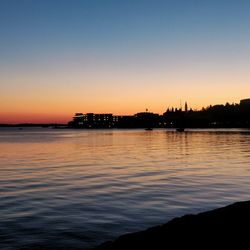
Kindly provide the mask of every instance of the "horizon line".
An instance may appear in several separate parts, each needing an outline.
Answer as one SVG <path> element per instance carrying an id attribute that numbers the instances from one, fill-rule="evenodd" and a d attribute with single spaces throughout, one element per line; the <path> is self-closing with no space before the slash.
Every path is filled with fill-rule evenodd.
<path id="1" fill-rule="evenodd" d="M 43 119 L 35 121 L 32 121 L 32 117 L 29 121 L 22 120 L 24 121 L 17 122 L 11 121 L 4 122 L 6 121 L 0 122 L 1 127 L 2 126 L 7 125 L 29 125 L 27 124 L 34 125 L 54 125 L 56 124 L 65 125 L 70 121 L 65 118 L 70 116 L 69 115 L 65 115 L 59 114 L 53 113 L 55 114 L 49 114 L 49 116 L 57 115 L 58 116 L 59 115 L 60 118 L 58 118 L 52 121 L 52 119 L 48 121 L 44 116 Z M 168 110 L 172 109 L 177 110 L 181 110 L 181 111 L 185 110 L 185 105 L 189 103 L 185 101 L 184 104 L 184 109 L 182 106 L 178 107 L 171 106 L 167 107 L 165 111 L 162 113 L 155 113 L 150 110 L 147 108 L 145 108 L 145 111 L 140 111 L 136 113 L 130 114 L 114 114 L 111 112 L 74 112 L 74 113 L 73 117 L 71 114 L 72 119 L 73 118 L 75 114 L 79 113 L 84 114 L 111 114 L 114 116 L 133 116 L 139 113 L 143 113 L 147 112 L 148 113 L 152 113 L 160 115 L 162 115 Z M 233 102 L 231 103 L 227 102 L 224 104 L 211 104 L 206 106 L 206 107 L 202 106 L 201 108 L 197 108 L 193 109 L 192 107 L 188 107 L 188 111 L 195 111 L 193 112 L 202 111 L 205 107 L 205 109 L 212 106 L 222 105 L 224 106 L 228 104 L 231 105 L 239 105 L 243 101 L 250 101 L 250 98 L 243 98 L 245 99 L 241 99 L 239 103 Z M 33 115 L 45 115 L 47 114 L 43 113 L 37 112 L 39 113 L 33 113 Z M 20 112 L 19 115 L 23 115 Z M 43 120 L 47 120 L 46 121 L 41 121 Z M 29 114 L 25 114 L 26 116 Z"/>

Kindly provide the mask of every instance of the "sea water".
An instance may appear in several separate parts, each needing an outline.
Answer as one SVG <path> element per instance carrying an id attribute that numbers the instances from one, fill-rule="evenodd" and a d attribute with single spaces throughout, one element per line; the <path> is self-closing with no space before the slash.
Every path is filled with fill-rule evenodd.
<path id="1" fill-rule="evenodd" d="M 119 130 L 82 130 L 35 128 L 0 128 L 0 249 L 90 249 L 105 241 L 113 239 L 122 234 L 145 229 L 152 226 L 164 223 L 177 216 L 204 211 L 226 205 L 238 201 L 250 199 L 250 130 L 231 129 L 209 130 L 188 130 L 182 133 L 163 129 L 148 131 L 141 129 Z"/>

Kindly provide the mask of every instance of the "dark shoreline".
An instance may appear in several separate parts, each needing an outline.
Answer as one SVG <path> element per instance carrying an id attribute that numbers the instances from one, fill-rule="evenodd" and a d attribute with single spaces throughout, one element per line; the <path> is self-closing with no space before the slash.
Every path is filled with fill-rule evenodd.
<path id="1" fill-rule="evenodd" d="M 236 249 L 248 249 L 250 228 L 250 201 L 246 201 L 242 202 L 238 202 L 228 206 L 205 212 L 194 215 L 187 215 L 173 219 L 165 224 L 147 229 L 148 230 L 123 235 L 113 241 L 106 242 L 95 248 L 98 250 L 129 249 L 208 249 L 206 248 L 213 249 L 228 247 L 233 247 Z"/>
<path id="2" fill-rule="evenodd" d="M 143 129 L 147 129 L 147 127 L 113 127 L 109 128 L 105 127 L 81 128 L 78 128 L 70 127 L 64 124 L 0 124 L 0 128 L 41 128 L 58 129 L 62 129 L 81 130 L 103 130 L 101 129 L 107 130 L 111 130 L 124 129 L 128 130 L 139 129 L 137 130 Z M 190 129 L 192 130 L 199 129 L 203 130 L 210 129 L 250 129 L 250 126 L 207 126 L 205 127 L 196 126 L 192 127 L 185 127 L 185 129 Z M 175 130 L 179 128 L 180 127 L 152 127 L 152 129 L 160 129 L 165 130 L 163 129 L 170 130 Z"/>

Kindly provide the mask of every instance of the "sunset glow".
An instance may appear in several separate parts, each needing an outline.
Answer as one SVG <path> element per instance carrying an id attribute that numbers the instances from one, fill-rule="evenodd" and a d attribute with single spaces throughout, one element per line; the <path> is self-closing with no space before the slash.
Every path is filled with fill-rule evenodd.
<path id="1" fill-rule="evenodd" d="M 211 104 L 238 103 L 241 99 L 249 97 L 250 89 L 250 33 L 249 29 L 250 17 L 250 4 L 246 1 L 195 1 L 111 1 L 72 1 L 38 1 L 27 0 L 22 2 L 15 0 L 10 1 L 4 0 L 0 2 L 0 30 L 2 34 L 0 44 L 0 123 L 20 123 L 24 122 L 45 123 L 51 122 L 64 123 L 69 121 L 75 112 L 86 112 L 124 114 L 134 114 L 147 108 L 153 112 L 162 114 L 169 107 L 179 107 L 181 101 L 187 101 L 190 107 L 196 110 Z"/>

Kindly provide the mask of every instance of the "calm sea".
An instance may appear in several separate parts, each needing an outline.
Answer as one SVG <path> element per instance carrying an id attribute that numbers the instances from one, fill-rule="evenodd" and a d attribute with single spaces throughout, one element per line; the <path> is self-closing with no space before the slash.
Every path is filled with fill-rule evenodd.
<path id="1" fill-rule="evenodd" d="M 163 223 L 174 217 L 189 213 L 195 213 L 229 204 L 233 202 L 250 199 L 250 130 L 190 130 L 183 133 L 167 130 L 155 130 L 151 131 L 137 130 L 65 130 L 26 128 L 20 130 L 16 128 L 2 129 L 0 131 L 0 249 L 90 249 L 103 242 L 114 238 L 121 234 L 142 230 L 148 227 Z"/>

